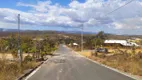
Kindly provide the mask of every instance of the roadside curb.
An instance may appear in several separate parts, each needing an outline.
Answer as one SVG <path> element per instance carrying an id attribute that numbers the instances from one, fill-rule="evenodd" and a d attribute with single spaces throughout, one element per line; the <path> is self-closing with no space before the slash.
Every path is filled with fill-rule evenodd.
<path id="1" fill-rule="evenodd" d="M 45 62 L 42 62 L 34 68 L 25 73 L 18 78 L 17 80 L 22 80 L 30 74 L 39 67 Z"/>
<path id="2" fill-rule="evenodd" d="M 134 75 L 130 74 L 132 73 L 127 73 L 119 70 L 112 67 L 110 67 L 104 64 L 102 64 L 98 62 L 88 58 L 82 55 L 70 48 L 66 46 L 66 48 L 70 49 L 72 51 L 78 55 L 79 55 L 84 58 L 99 65 L 112 70 L 116 72 L 131 78 L 135 80 L 142 80 L 142 79 L 139 78 Z"/>

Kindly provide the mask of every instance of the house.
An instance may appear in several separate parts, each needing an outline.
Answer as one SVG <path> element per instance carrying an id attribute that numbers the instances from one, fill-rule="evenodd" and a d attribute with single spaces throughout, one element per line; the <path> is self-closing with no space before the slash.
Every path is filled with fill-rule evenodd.
<path id="1" fill-rule="evenodd" d="M 130 42 L 126 40 L 105 40 L 104 43 L 106 45 L 112 45 L 110 46 L 118 45 L 116 46 L 120 45 L 118 46 L 130 47 L 134 46 L 138 47 L 139 45 L 133 42 Z"/>

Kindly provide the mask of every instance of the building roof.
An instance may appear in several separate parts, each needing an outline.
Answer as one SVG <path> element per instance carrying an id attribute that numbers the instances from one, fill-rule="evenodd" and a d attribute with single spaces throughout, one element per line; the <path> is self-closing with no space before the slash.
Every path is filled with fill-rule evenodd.
<path id="1" fill-rule="evenodd" d="M 78 44 L 77 43 L 73 43 L 73 45 L 77 46 Z"/>
<path id="2" fill-rule="evenodd" d="M 126 40 L 105 40 L 104 43 L 115 44 L 115 43 L 120 44 L 124 46 L 140 46 L 138 45 L 137 44 L 133 42 L 129 42 Z"/>
<path id="3" fill-rule="evenodd" d="M 127 43 L 127 41 L 125 40 L 105 40 L 104 44 L 105 43 Z"/>

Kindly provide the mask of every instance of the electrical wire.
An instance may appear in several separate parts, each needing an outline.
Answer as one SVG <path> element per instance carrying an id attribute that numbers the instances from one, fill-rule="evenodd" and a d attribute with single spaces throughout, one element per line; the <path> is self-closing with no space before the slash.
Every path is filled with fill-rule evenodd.
<path id="1" fill-rule="evenodd" d="M 106 16 L 122 8 L 126 6 L 132 2 L 136 0 L 131 0 L 129 1 L 123 5 L 117 8 L 112 11 L 111 11 L 104 15 L 106 15 Z"/>

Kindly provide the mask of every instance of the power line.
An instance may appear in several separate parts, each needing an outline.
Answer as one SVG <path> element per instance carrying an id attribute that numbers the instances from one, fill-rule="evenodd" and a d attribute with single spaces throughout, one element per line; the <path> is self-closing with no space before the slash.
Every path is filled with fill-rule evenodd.
<path id="1" fill-rule="evenodd" d="M 127 2 L 123 5 L 109 12 L 103 15 L 105 16 L 103 17 L 107 16 L 112 13 L 126 6 L 132 2 L 136 0 L 131 0 Z M 100 20 L 99 22 L 101 22 Z M 95 19 L 95 18 L 94 17 L 94 19 Z"/>
<path id="2" fill-rule="evenodd" d="M 122 8 L 134 1 L 135 0 L 131 0 L 129 1 L 123 5 L 117 8 L 110 12 L 106 14 L 106 16 Z"/>

